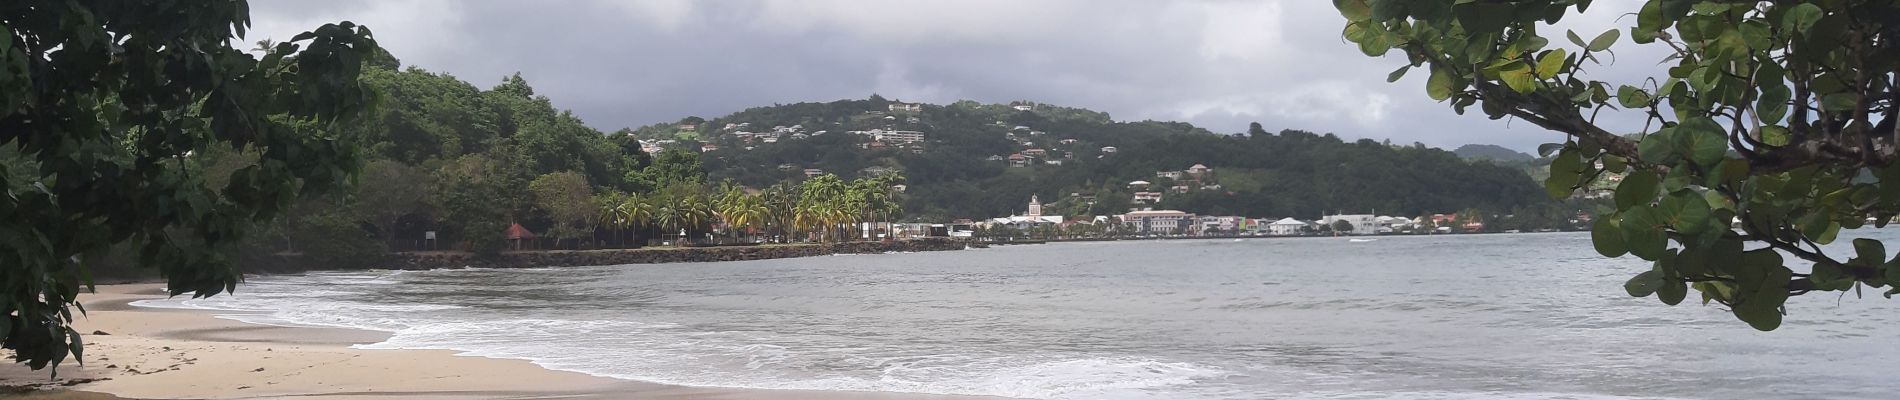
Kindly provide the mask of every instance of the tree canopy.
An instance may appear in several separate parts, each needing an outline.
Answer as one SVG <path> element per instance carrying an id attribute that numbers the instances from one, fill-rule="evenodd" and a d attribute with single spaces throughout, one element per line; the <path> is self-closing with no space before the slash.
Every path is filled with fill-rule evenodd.
<path id="1" fill-rule="evenodd" d="M 1900 132 L 1895 131 L 1900 95 L 1894 87 L 1900 52 L 1895 40 L 1900 2 L 1864 0 L 1797 1 L 1724 1 L 1648 0 L 1624 30 L 1565 33 L 1560 41 L 1548 26 L 1591 7 L 1591 0 L 1493 1 L 1447 0 L 1334 0 L 1348 22 L 1342 34 L 1371 57 L 1401 51 L 1407 64 L 1390 74 L 1393 81 L 1415 67 L 1429 74 L 1425 93 L 1462 113 L 1475 104 L 1488 117 L 1517 119 L 1565 134 L 1565 142 L 1545 145 L 1546 154 L 1555 153 L 1546 187 L 1550 195 L 1563 197 L 1615 176 L 1614 204 L 1595 221 L 1591 240 L 1605 257 L 1633 255 L 1653 264 L 1625 285 L 1631 296 L 1655 296 L 1667 305 L 1682 302 L 1691 288 L 1700 292 L 1703 303 L 1720 302 L 1751 327 L 1770 331 L 1781 325 L 1788 297 L 1819 291 L 1844 291 L 1900 285 L 1900 259 L 1893 259 L 1879 240 L 1853 239 L 1854 254 L 1828 254 L 1819 247 L 1835 240 L 1843 229 L 1884 225 L 1900 212 Z M 1612 47 L 1658 46 L 1669 52 L 1655 76 L 1635 82 L 1596 81 L 1587 71 L 1612 59 Z M 1599 113 L 1639 113 L 1647 122 L 1640 132 L 1610 132 L 1595 122 Z"/>
<path id="2" fill-rule="evenodd" d="M 0 150 L 8 160 L 0 177 L 0 222 L 0 259 L 6 259 L 0 303 L 0 337 L 15 359 L 37 369 L 83 354 L 80 337 L 69 325 L 80 289 L 91 286 L 87 258 L 121 244 L 134 248 L 140 263 L 158 269 L 174 295 L 210 296 L 231 290 L 240 279 L 227 252 L 243 240 L 252 222 L 279 216 L 299 197 L 320 194 L 338 187 L 353 171 L 358 157 L 345 134 L 333 128 L 355 117 L 371 97 L 356 79 L 376 45 L 368 29 L 347 22 L 327 24 L 251 55 L 228 44 L 249 25 L 244 1 L 142 2 L 82 2 L 23 0 L 0 5 L 0 18 L 9 34 L 0 46 Z M 215 175 L 199 174 L 200 154 L 247 153 L 248 162 L 228 164 Z"/>

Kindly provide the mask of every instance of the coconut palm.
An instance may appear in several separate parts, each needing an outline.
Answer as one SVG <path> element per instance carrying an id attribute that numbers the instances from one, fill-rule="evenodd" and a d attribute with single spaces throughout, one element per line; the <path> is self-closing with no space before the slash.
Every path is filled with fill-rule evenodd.
<path id="1" fill-rule="evenodd" d="M 680 209 L 680 203 L 676 201 L 667 199 L 654 199 L 652 210 L 652 219 L 656 225 L 660 228 L 662 237 L 674 231 L 680 227 L 683 219 Z"/>
<path id="2" fill-rule="evenodd" d="M 728 229 L 743 232 L 749 232 L 755 227 L 761 224 L 769 212 L 764 205 L 763 201 L 759 197 L 741 193 L 736 196 L 731 197 L 722 203 L 718 209 L 719 219 L 725 223 Z"/>
<path id="3" fill-rule="evenodd" d="M 619 242 L 620 231 L 627 228 L 630 224 L 626 215 L 622 214 L 621 209 L 622 203 L 626 197 L 625 193 L 615 192 L 606 192 L 597 196 L 596 204 L 599 209 L 595 223 L 597 229 L 605 229 L 611 232 L 613 242 Z"/>

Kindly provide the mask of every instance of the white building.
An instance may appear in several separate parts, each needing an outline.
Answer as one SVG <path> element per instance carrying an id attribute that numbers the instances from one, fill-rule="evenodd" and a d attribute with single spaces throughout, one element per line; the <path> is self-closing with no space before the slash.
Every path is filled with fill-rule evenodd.
<path id="1" fill-rule="evenodd" d="M 1378 226 L 1377 217 L 1370 214 L 1355 214 L 1353 215 L 1337 215 L 1325 216 L 1319 221 L 1323 227 L 1333 227 L 1336 221 L 1347 221 L 1351 226 L 1351 231 L 1337 232 L 1335 234 L 1362 235 L 1371 235 L 1377 233 Z"/>
<path id="2" fill-rule="evenodd" d="M 1306 222 L 1288 217 L 1267 224 L 1267 231 L 1269 235 L 1276 236 L 1289 236 L 1302 234 L 1303 229 L 1308 225 Z"/>
<path id="3" fill-rule="evenodd" d="M 1204 234 L 1214 233 L 1217 232 L 1223 234 L 1237 234 L 1244 218 L 1236 216 L 1201 216 L 1198 220 L 1198 231 Z"/>
<path id="4" fill-rule="evenodd" d="M 1133 211 L 1122 216 L 1123 223 L 1129 227 L 1131 231 L 1140 234 L 1175 235 L 1187 233 L 1194 225 L 1196 220 L 1194 214 L 1173 210 Z"/>
<path id="5" fill-rule="evenodd" d="M 1016 216 L 993 218 L 986 221 L 986 225 L 990 227 L 1005 226 L 1021 230 L 1026 230 L 1040 226 L 1049 225 L 1061 225 L 1066 218 L 1062 216 L 1042 216 L 1042 205 L 1037 196 L 1033 195 L 1024 214 Z"/>
<path id="6" fill-rule="evenodd" d="M 885 131 L 876 131 L 874 130 L 872 134 L 873 139 L 879 141 L 894 144 L 909 144 L 923 142 L 925 138 L 925 133 L 917 131 L 903 131 L 899 130 Z"/>

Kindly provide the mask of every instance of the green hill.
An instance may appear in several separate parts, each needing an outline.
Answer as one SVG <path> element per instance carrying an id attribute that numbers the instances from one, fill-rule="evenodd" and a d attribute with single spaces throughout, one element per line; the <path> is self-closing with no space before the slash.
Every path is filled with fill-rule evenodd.
<path id="1" fill-rule="evenodd" d="M 1491 160 L 1505 163 L 1524 162 L 1534 160 L 1534 156 L 1513 150 L 1501 146 L 1485 144 L 1468 144 L 1459 147 L 1452 152 L 1457 155 L 1468 160 Z"/>
<path id="2" fill-rule="evenodd" d="M 1220 215 L 1315 217 L 1326 211 L 1407 215 L 1453 212 L 1473 208 L 1500 213 L 1549 203 L 1537 185 L 1518 168 L 1464 160 L 1452 152 L 1420 145 L 1395 146 L 1370 140 L 1344 141 L 1334 135 L 1292 130 L 1270 133 L 1256 126 L 1248 134 L 1218 134 L 1183 122 L 1115 121 L 1106 113 L 1034 103 L 987 104 L 965 101 L 944 105 L 900 103 L 875 96 L 869 99 L 759 107 L 712 119 L 691 118 L 619 132 L 655 144 L 701 148 L 710 144 L 702 159 L 712 181 L 728 179 L 753 188 L 803 178 L 808 168 L 850 177 L 891 170 L 908 177 L 907 213 L 920 219 L 979 218 L 1018 214 L 1032 194 L 1044 200 L 1050 213 L 1101 215 L 1127 212 L 1133 195 L 1132 181 L 1151 181 L 1151 191 L 1167 192 L 1157 207 Z M 1158 177 L 1157 172 L 1185 170 L 1199 163 L 1214 171 L 1203 179 Z M 903 144 L 902 134 L 922 133 L 922 143 Z M 1009 156 L 1033 154 L 1043 153 L 1015 167 Z M 881 143 L 875 133 L 888 133 Z"/>

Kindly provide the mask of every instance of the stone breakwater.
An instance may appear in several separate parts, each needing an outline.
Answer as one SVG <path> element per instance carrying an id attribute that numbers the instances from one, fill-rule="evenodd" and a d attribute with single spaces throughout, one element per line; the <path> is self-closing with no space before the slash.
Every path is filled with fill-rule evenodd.
<path id="1" fill-rule="evenodd" d="M 872 254 L 894 252 L 942 251 L 966 249 L 968 243 L 962 240 L 934 238 L 883 242 L 857 242 L 814 244 L 712 247 L 652 247 L 633 249 L 531 251 L 513 252 L 484 256 L 458 252 L 393 254 L 370 268 L 408 270 L 419 270 L 472 267 L 477 268 L 526 268 L 733 261 L 756 260 L 847 254 Z M 332 265 L 318 265 L 293 258 L 279 258 L 265 265 L 251 264 L 257 267 L 253 272 L 274 273 L 287 273 L 316 270 L 363 269 L 359 267 Z"/>

